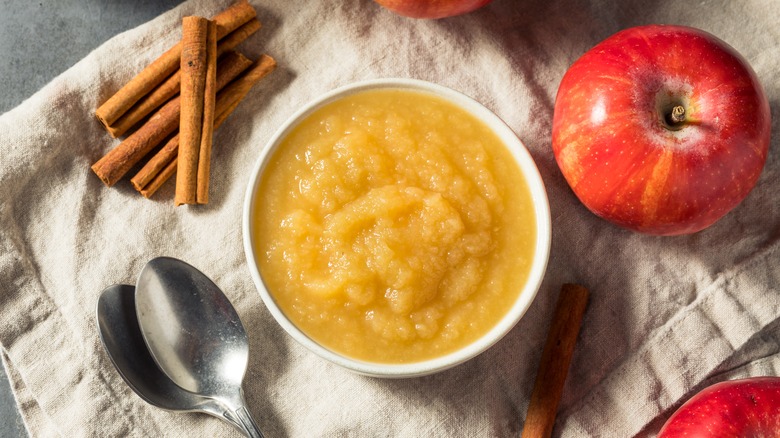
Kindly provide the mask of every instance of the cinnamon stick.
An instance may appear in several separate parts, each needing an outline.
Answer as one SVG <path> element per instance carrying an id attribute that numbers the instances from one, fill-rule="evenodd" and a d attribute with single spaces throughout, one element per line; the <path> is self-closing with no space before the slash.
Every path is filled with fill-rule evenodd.
<path id="1" fill-rule="evenodd" d="M 241 26 L 218 41 L 217 56 L 218 57 L 230 50 L 232 50 L 254 33 L 258 31 L 262 26 L 261 22 L 256 18 L 252 18 Z"/>
<path id="2" fill-rule="evenodd" d="M 123 135 L 146 116 L 179 93 L 180 81 L 180 72 L 177 70 L 162 83 L 142 98 L 132 107 L 111 125 L 102 124 L 104 127 L 113 138 L 117 138 Z"/>
<path id="3" fill-rule="evenodd" d="M 112 186 L 120 179 L 151 150 L 158 145 L 178 127 L 181 107 L 180 96 L 177 96 L 164 105 L 137 130 L 93 165 L 92 169 L 107 186 Z M 232 51 L 227 53 L 218 61 L 217 74 L 217 90 L 221 89 L 251 65 L 251 61 L 239 53 Z"/>
<path id="4" fill-rule="evenodd" d="M 211 154 L 213 137 L 216 97 L 216 58 L 217 54 L 216 39 L 216 26 L 210 21 L 207 48 L 207 64 L 202 123 L 202 131 L 200 145 L 198 152 L 197 172 L 196 179 L 196 198 L 195 200 L 197 204 L 204 204 L 208 203 L 208 192 L 210 172 Z"/>
<path id="5" fill-rule="evenodd" d="M 178 164 L 178 157 L 179 135 L 177 134 L 130 180 L 135 189 L 145 197 L 150 198 L 176 171 Z M 219 114 L 215 117 L 214 124 L 215 131 L 219 126 L 236 107 L 238 103 L 238 101 L 226 108 L 226 102 L 220 103 L 218 100 L 216 109 Z"/>
<path id="6" fill-rule="evenodd" d="M 539 438 L 551 436 L 559 403 L 563 392 L 564 386 L 584 312 L 587 305 L 589 292 L 585 287 L 573 284 L 564 284 L 560 293 L 553 319 L 542 355 L 536 380 L 530 401 L 523 431 L 522 438 Z"/>
<path id="7" fill-rule="evenodd" d="M 152 180 L 156 178 L 171 162 L 175 160 L 178 154 L 179 140 L 179 134 L 177 133 L 150 159 L 147 162 L 131 179 L 131 183 L 136 190 L 143 193 L 143 190 L 148 188 Z"/>
<path id="8" fill-rule="evenodd" d="M 209 66 L 208 56 L 211 51 L 209 45 L 216 30 L 210 21 L 201 17 L 184 17 L 182 28 L 182 44 L 181 67 L 182 74 L 181 91 L 182 107 L 179 132 L 179 157 L 177 169 L 175 204 L 177 205 L 197 203 L 197 180 L 200 151 L 204 134 L 212 132 L 205 127 L 213 122 L 213 107 L 208 111 L 212 116 L 211 120 L 205 120 L 207 93 L 206 79 Z M 213 87 L 208 88 L 214 93 Z M 212 100 L 216 96 L 209 96 Z"/>
<path id="9" fill-rule="evenodd" d="M 276 63 L 269 55 L 262 55 L 249 69 L 218 93 L 215 109 L 214 129 L 216 130 L 234 110 L 252 87 L 261 79 L 274 70 Z M 150 198 L 162 184 L 170 178 L 176 169 L 179 143 L 179 136 L 176 135 L 153 157 L 146 164 L 130 181 L 133 185 L 144 197 Z"/>
<path id="10" fill-rule="evenodd" d="M 142 98 L 111 125 L 103 125 L 113 138 L 117 138 L 128 131 L 150 113 L 180 92 L 181 71 L 177 70 L 162 83 Z M 262 27 L 258 18 L 253 18 L 248 21 L 219 41 L 217 49 L 217 57 L 234 48 Z"/>
<path id="11" fill-rule="evenodd" d="M 137 188 L 144 198 L 149 198 L 176 172 L 178 161 L 175 155 L 172 160 L 158 173 L 153 178 L 146 186 L 141 189 Z M 178 146 L 178 135 L 174 138 L 176 138 Z"/>
<path id="12" fill-rule="evenodd" d="M 113 125 L 140 100 L 165 81 L 179 68 L 181 49 L 180 42 L 164 53 L 132 79 L 96 110 L 96 117 L 107 128 Z M 217 40 L 221 39 L 252 19 L 256 17 L 256 10 L 244 0 L 227 9 L 214 17 L 217 27 Z"/>
<path id="13" fill-rule="evenodd" d="M 237 104 L 257 82 L 272 72 L 276 67 L 276 62 L 270 55 L 263 54 L 254 62 L 252 66 L 245 71 L 225 88 L 220 94 L 226 103 L 233 102 Z"/>

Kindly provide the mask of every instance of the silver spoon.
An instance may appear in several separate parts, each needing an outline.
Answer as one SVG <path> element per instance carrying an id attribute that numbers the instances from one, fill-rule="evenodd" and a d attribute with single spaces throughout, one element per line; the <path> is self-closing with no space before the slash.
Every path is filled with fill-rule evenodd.
<path id="1" fill-rule="evenodd" d="M 150 354 L 143 339 L 138 323 L 135 306 L 135 287 L 128 285 L 112 285 L 102 291 L 97 304 L 97 321 L 101 340 L 110 359 L 120 375 L 141 399 L 156 407 L 171 411 L 186 412 L 204 412 L 222 419 L 242 431 L 243 427 L 231 418 L 223 415 L 225 410 L 215 400 L 188 392 L 178 386 L 159 369 Z"/>
<path id="2" fill-rule="evenodd" d="M 248 363 L 249 346 L 246 332 L 235 309 L 221 290 L 199 270 L 182 261 L 167 257 L 159 257 L 148 262 L 142 270 L 137 281 L 135 298 L 137 315 L 142 334 L 150 353 L 159 367 L 173 382 L 187 391 L 213 399 L 226 408 L 225 415 L 243 426 L 245 433 L 252 438 L 262 438 L 262 433 L 246 408 L 246 403 L 241 385 Z"/>

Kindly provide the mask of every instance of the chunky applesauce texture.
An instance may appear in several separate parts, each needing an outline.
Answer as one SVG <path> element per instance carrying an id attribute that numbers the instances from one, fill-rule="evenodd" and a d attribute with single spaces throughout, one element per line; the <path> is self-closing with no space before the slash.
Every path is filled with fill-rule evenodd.
<path id="1" fill-rule="evenodd" d="M 405 90 L 387 89 L 358 92 L 319 108 L 289 133 L 274 153 L 262 176 L 254 216 L 254 243 L 263 282 L 285 315 L 310 338 L 336 353 L 366 361 L 384 363 L 410 363 L 442 356 L 473 342 L 494 327 L 516 301 L 529 273 L 535 248 L 536 226 L 530 190 L 511 154 L 487 125 L 453 104 L 432 94 Z"/>

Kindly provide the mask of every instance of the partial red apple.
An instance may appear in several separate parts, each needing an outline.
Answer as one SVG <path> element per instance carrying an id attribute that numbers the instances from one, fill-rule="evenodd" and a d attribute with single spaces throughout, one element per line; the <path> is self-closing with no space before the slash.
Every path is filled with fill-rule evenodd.
<path id="1" fill-rule="evenodd" d="M 776 437 L 780 436 L 780 377 L 756 377 L 746 379 L 722 382 L 705 388 L 681 406 L 669 419 L 660 431 L 658 438 L 679 438 Z"/>
<path id="2" fill-rule="evenodd" d="M 491 2 L 493 0 L 374 0 L 378 3 L 386 8 L 404 16 L 415 18 L 435 19 L 449 17 L 463 14 L 471 12 Z"/>
<path id="3" fill-rule="evenodd" d="M 623 30 L 601 42 L 576 61 L 565 74 L 559 87 L 554 110 L 552 145 L 559 168 L 576 195 L 588 209 L 602 218 L 629 229 L 659 235 L 673 235 L 693 233 L 708 227 L 740 203 L 757 182 L 767 156 L 770 138 L 770 112 L 767 97 L 754 71 L 737 51 L 713 35 L 691 27 L 648 25 Z"/>

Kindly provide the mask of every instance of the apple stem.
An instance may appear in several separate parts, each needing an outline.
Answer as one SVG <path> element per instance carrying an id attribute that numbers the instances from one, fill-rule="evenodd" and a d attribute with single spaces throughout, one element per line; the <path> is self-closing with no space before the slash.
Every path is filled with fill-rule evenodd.
<path id="1" fill-rule="evenodd" d="M 671 124 L 676 125 L 680 124 L 686 120 L 685 115 L 686 111 L 683 105 L 677 105 L 673 107 L 670 117 Z"/>

